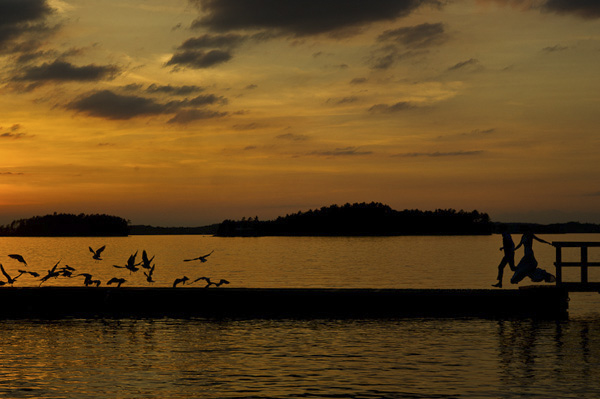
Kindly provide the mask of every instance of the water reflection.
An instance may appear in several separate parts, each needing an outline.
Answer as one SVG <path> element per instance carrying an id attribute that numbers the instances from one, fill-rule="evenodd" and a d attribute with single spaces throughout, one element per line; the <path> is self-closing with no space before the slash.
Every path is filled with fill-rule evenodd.
<path id="1" fill-rule="evenodd" d="M 600 393 L 600 382 L 597 378 L 600 364 L 600 320 L 577 320 L 553 322 L 530 320 L 519 320 L 517 321 L 497 321 L 498 351 L 498 359 L 501 383 L 509 390 L 516 393 L 542 397 L 556 397 L 558 386 L 568 398 L 581 393 L 588 395 Z"/>

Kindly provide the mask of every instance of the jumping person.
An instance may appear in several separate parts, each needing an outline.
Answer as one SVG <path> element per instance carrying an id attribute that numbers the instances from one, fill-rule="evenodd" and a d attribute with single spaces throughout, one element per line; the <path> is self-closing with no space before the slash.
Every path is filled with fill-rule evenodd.
<path id="1" fill-rule="evenodd" d="M 515 264 L 514 259 L 515 249 L 515 245 L 510 234 L 506 231 L 506 227 L 502 233 L 503 246 L 499 250 L 504 251 L 504 255 L 498 267 L 498 274 L 497 278 L 498 282 L 496 284 L 492 284 L 492 286 L 500 288 L 502 287 L 502 283 L 504 270 L 505 266 L 508 264 L 510 268 L 514 273 L 515 269 Z"/>
<path id="2" fill-rule="evenodd" d="M 550 245 L 552 244 L 534 235 L 530 228 L 526 228 L 519 243 L 515 249 L 515 251 L 523 246 L 524 250 L 524 254 L 516 268 L 516 271 L 511 279 L 511 283 L 516 284 L 520 282 L 524 277 L 529 276 L 534 281 L 540 281 L 544 280 L 551 282 L 555 277 L 541 269 L 537 270 L 538 263 L 534 256 L 533 247 L 533 240 Z"/>

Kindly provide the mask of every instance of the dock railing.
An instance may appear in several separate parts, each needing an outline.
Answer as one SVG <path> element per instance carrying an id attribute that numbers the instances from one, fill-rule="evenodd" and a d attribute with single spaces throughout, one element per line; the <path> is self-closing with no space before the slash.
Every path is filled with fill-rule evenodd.
<path id="1" fill-rule="evenodd" d="M 600 262 L 594 261 L 589 261 L 589 254 L 588 249 L 594 247 L 600 248 L 600 242 L 553 241 L 552 244 L 556 250 L 556 259 L 555 263 L 556 271 L 556 282 L 557 286 L 562 286 L 573 291 L 594 291 L 598 292 L 600 289 L 600 282 L 590 282 L 588 278 L 588 267 L 600 267 Z M 563 282 L 562 269 L 565 267 L 580 267 L 580 282 Z M 580 248 L 580 261 L 564 261 L 562 248 Z"/>

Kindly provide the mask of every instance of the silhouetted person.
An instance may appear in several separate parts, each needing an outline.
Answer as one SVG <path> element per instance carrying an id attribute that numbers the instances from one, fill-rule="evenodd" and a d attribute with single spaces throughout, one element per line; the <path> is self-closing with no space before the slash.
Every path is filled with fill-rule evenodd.
<path id="1" fill-rule="evenodd" d="M 534 235 L 530 228 L 525 228 L 519 244 L 515 247 L 515 251 L 523 246 L 524 250 L 524 254 L 516 268 L 516 271 L 511 279 L 511 283 L 516 284 L 520 282 L 524 278 L 528 276 L 535 281 L 541 281 L 545 279 L 544 277 L 538 279 L 534 273 L 540 274 L 540 272 L 548 274 L 546 281 L 550 282 L 553 276 L 541 269 L 540 268 L 538 273 L 537 269 L 536 271 L 538 263 L 534 256 L 533 247 L 533 240 L 550 245 L 552 244 Z"/>
<path id="2" fill-rule="evenodd" d="M 502 286 L 503 274 L 505 266 L 508 264 L 511 270 L 511 271 L 515 271 L 515 264 L 514 259 L 515 249 L 515 245 L 510 234 L 506 230 L 502 232 L 503 245 L 499 250 L 504 251 L 504 255 L 498 267 L 498 274 L 497 278 L 498 282 L 496 284 L 492 284 L 492 286 L 501 288 Z"/>

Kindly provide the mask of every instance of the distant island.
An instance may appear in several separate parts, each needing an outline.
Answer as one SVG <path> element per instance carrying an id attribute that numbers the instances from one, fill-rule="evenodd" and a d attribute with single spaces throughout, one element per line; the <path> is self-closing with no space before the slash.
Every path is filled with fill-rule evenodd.
<path id="1" fill-rule="evenodd" d="M 538 234 L 587 233 L 600 233 L 600 224 L 574 222 L 549 224 L 515 223 L 492 222 L 487 212 L 441 209 L 433 211 L 409 210 L 397 211 L 382 203 L 371 202 L 329 206 L 279 217 L 273 220 L 262 221 L 255 217 L 243 218 L 239 220 L 225 220 L 220 223 L 197 227 L 160 227 L 145 225 L 131 225 L 129 221 L 120 217 L 102 214 L 87 215 L 82 213 L 78 215 L 61 213 L 16 220 L 9 224 L 0 227 L 0 236 L 46 237 L 156 235 L 211 235 L 223 237 L 292 236 L 386 236 L 409 235 L 487 235 L 506 230 L 513 234 L 519 234 L 525 225 Z"/>
<path id="2" fill-rule="evenodd" d="M 389 206 L 381 203 L 362 203 L 346 204 L 342 206 L 334 205 L 304 212 L 300 212 L 268 221 L 261 221 L 256 217 L 237 221 L 226 220 L 221 223 L 215 235 L 220 236 L 382 236 L 405 235 L 474 235 L 491 234 L 493 230 L 493 224 L 486 213 L 481 213 L 476 210 L 468 212 L 463 210 L 457 211 L 453 209 L 440 209 L 433 211 L 409 210 L 400 211 L 394 210 Z"/>
<path id="3" fill-rule="evenodd" d="M 16 220 L 7 225 L 0 226 L 0 236 L 48 237 L 102 236 L 127 236 L 129 233 L 129 228 L 128 221 L 120 217 L 102 214 L 94 214 L 90 215 L 82 214 L 77 215 L 61 213 L 55 213 L 51 215 L 37 216 L 26 219 Z"/>

